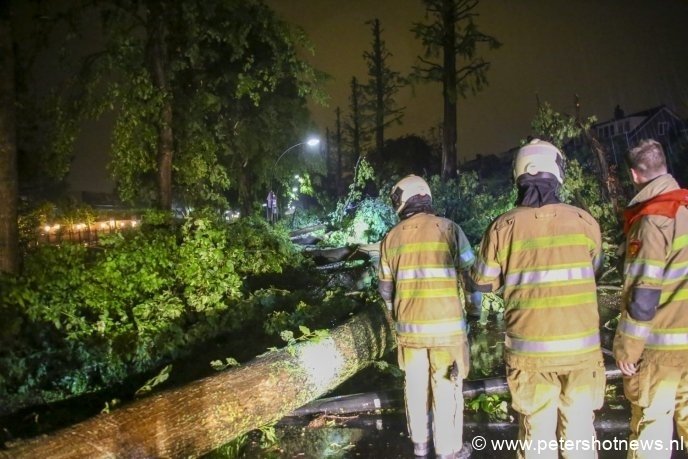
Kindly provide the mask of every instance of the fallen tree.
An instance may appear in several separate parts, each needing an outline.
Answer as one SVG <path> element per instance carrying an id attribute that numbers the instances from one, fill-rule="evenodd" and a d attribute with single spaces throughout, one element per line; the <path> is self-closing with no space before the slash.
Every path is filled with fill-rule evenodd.
<path id="1" fill-rule="evenodd" d="M 327 393 L 394 347 L 394 336 L 381 310 L 375 309 L 357 315 L 318 341 L 306 341 L 260 356 L 243 366 L 205 378 L 182 387 L 156 394 L 109 413 L 101 415 L 49 435 L 21 442 L 6 451 L 0 451 L 0 458 L 24 458 L 47 457 L 53 458 L 142 457 L 196 457 L 213 450 L 246 432 L 280 419 L 297 408 Z"/>

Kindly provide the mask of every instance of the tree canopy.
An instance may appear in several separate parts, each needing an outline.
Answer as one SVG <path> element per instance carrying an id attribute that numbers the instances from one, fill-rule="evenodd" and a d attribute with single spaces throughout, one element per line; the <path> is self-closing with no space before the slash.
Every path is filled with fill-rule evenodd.
<path id="1" fill-rule="evenodd" d="M 306 97 L 319 95 L 317 85 L 320 74 L 298 56 L 299 49 L 309 46 L 304 34 L 281 20 L 260 0 L 165 2 L 158 0 L 99 0 L 81 6 L 77 14 L 92 14 L 93 8 L 100 15 L 104 48 L 83 58 L 80 76 L 62 99 L 62 106 L 70 109 L 71 120 L 98 116 L 109 110 L 114 114 L 111 170 L 121 199 L 146 203 L 157 202 L 160 207 L 169 208 L 173 196 L 189 205 L 207 204 L 226 205 L 228 193 L 233 190 L 241 200 L 251 200 L 248 189 L 269 181 L 269 165 L 285 146 L 304 135 L 307 125 Z M 250 203 L 242 202 L 249 209 Z"/>

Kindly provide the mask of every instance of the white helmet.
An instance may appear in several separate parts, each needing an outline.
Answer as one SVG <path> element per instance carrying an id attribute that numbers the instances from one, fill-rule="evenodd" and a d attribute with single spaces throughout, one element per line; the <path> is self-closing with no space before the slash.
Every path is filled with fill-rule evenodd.
<path id="1" fill-rule="evenodd" d="M 398 215 L 402 212 L 410 198 L 418 195 L 432 197 L 430 188 L 424 179 L 415 175 L 408 175 L 408 176 L 399 181 L 393 188 L 391 192 L 391 198 L 393 206 Z"/>
<path id="2" fill-rule="evenodd" d="M 513 170 L 515 181 L 519 177 L 524 174 L 536 175 L 537 173 L 544 172 L 554 175 L 560 184 L 563 184 L 563 179 L 564 175 L 563 166 L 564 161 L 562 153 L 551 143 L 537 139 L 533 139 L 530 143 L 520 148 L 516 155 Z"/>

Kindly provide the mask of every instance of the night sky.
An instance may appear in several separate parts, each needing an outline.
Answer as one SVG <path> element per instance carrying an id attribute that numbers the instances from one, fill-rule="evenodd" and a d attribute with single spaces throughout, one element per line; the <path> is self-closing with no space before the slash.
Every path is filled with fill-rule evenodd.
<path id="1" fill-rule="evenodd" d="M 628 114 L 664 103 L 683 117 L 688 116 L 688 31 L 688 0 L 483 0 L 477 9 L 479 30 L 495 37 L 504 45 L 498 50 L 482 50 L 481 55 L 493 64 L 487 76 L 489 85 L 483 92 L 459 101 L 458 149 L 461 160 L 480 154 L 492 154 L 508 150 L 529 134 L 529 127 L 536 110 L 536 95 L 559 111 L 574 113 L 574 94 L 580 95 L 583 116 L 596 115 L 599 121 L 611 118 L 617 103 Z M 421 0 L 269 0 L 269 4 L 288 21 L 300 25 L 312 39 L 316 52 L 309 62 L 334 77 L 326 87 L 332 98 L 329 107 L 312 107 L 315 120 L 321 128 L 334 125 L 334 107 L 339 106 L 348 111 L 349 82 L 352 76 L 365 81 L 367 74 L 362 54 L 371 48 L 371 32 L 365 21 L 376 17 L 380 19 L 387 48 L 394 55 L 390 60 L 390 67 L 407 74 L 422 49 L 410 30 L 413 22 L 423 21 L 425 11 Z M 389 130 L 389 136 L 424 132 L 442 121 L 441 85 L 432 83 L 404 91 L 398 98 L 399 105 L 407 107 L 403 126 Z"/>
<path id="2" fill-rule="evenodd" d="M 480 30 L 497 38 L 504 45 L 498 50 L 482 50 L 481 54 L 493 64 L 488 74 L 489 86 L 480 93 L 459 101 L 458 148 L 461 162 L 478 154 L 488 155 L 508 150 L 529 134 L 529 126 L 536 109 L 536 95 L 559 111 L 574 113 L 574 94 L 580 95 L 583 116 L 596 115 L 600 121 L 611 118 L 617 103 L 628 114 L 665 103 L 683 117 L 688 116 L 688 31 L 688 0 L 483 0 L 479 6 L 477 22 Z M 376 17 L 380 19 L 387 48 L 393 55 L 389 62 L 393 69 L 406 74 L 422 51 L 420 44 L 410 31 L 413 22 L 424 20 L 424 9 L 421 0 L 268 0 L 269 4 L 286 20 L 302 27 L 309 36 L 315 48 L 315 55 L 307 58 L 312 64 L 332 76 L 325 88 L 331 97 L 328 108 L 311 104 L 314 119 L 322 133 L 334 124 L 334 109 L 339 105 L 345 115 L 348 111 L 349 83 L 353 75 L 365 82 L 367 75 L 362 53 L 370 48 L 371 38 L 370 27 L 364 22 Z M 433 83 L 402 91 L 397 98 L 399 105 L 406 107 L 403 125 L 388 129 L 387 138 L 410 133 L 424 134 L 442 121 L 441 85 Z M 100 129 L 88 129 L 80 141 L 70 181 L 74 190 L 106 191 L 112 187 L 104 167 L 103 152 L 109 146 Z"/>

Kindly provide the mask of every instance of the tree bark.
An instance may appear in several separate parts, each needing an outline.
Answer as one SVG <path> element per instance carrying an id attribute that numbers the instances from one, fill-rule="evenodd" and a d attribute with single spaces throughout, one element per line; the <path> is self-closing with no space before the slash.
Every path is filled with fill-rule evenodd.
<path id="1" fill-rule="evenodd" d="M 608 198 L 610 201 L 619 226 L 623 228 L 623 210 L 620 204 L 620 200 L 624 193 L 621 187 L 618 175 L 616 170 L 612 170 L 607 160 L 608 155 L 605 147 L 598 140 L 590 128 L 583 131 L 586 138 L 591 149 L 595 154 L 599 171 L 598 177 Z"/>
<path id="2" fill-rule="evenodd" d="M 213 450 L 242 434 L 283 417 L 299 407 L 330 391 L 373 361 L 381 357 L 395 346 L 394 335 L 381 308 L 359 314 L 331 331 L 330 335 L 318 342 L 308 341 L 260 356 L 243 366 L 214 375 L 179 388 L 156 394 L 110 413 L 101 415 L 43 438 L 32 439 L 0 453 L 0 458 L 24 458 L 47 457 L 53 458 L 158 457 L 196 457 Z"/>
<path id="3" fill-rule="evenodd" d="M 442 18 L 444 34 L 442 42 L 443 54 L 443 102 L 444 110 L 443 123 L 442 166 L 441 179 L 445 181 L 457 177 L 457 86 L 456 63 L 456 39 L 454 5 L 452 0 L 443 0 Z"/>
<path id="4" fill-rule="evenodd" d="M 152 1 L 148 22 L 149 39 L 148 56 L 152 79 L 155 86 L 163 95 L 163 100 L 159 119 L 157 150 L 158 205 L 160 209 L 169 210 L 172 206 L 172 166 L 174 154 L 173 120 L 172 97 L 168 79 L 168 68 L 167 47 L 166 43 L 167 31 L 164 14 L 164 5 L 158 1 Z"/>
<path id="5" fill-rule="evenodd" d="M 9 6 L 9 2 L 1 1 L 0 6 L 0 272 L 17 273 L 19 269 L 18 234 L 18 188 L 16 134 L 14 55 Z"/>

